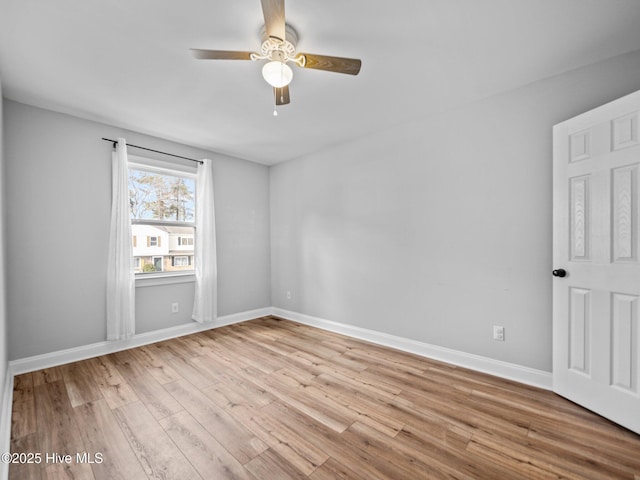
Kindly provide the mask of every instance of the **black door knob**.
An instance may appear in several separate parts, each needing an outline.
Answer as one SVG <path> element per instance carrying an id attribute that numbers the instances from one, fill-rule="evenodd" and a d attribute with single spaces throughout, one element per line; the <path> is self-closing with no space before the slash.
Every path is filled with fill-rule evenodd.
<path id="1" fill-rule="evenodd" d="M 552 271 L 553 276 L 558 277 L 565 277 L 567 274 L 566 270 L 562 269 L 556 269 Z"/>

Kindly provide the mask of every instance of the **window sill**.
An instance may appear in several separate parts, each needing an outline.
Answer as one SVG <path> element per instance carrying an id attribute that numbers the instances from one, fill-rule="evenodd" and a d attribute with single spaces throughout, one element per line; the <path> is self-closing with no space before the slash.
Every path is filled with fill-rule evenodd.
<path id="1" fill-rule="evenodd" d="M 135 281 L 136 288 L 141 287 L 148 287 L 153 286 L 195 282 L 195 272 L 187 272 L 189 273 L 169 274 L 148 274 L 136 276 Z"/>

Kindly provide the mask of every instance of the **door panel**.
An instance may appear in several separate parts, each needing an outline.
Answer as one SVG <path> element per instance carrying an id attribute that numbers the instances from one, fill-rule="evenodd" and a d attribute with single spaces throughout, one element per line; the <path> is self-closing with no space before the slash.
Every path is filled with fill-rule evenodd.
<path id="1" fill-rule="evenodd" d="M 553 370 L 554 391 L 640 434 L 640 330 L 639 325 L 640 285 L 640 198 L 638 190 L 640 183 L 640 91 L 554 126 L 554 268 L 567 270 L 567 276 L 553 279 L 554 338 L 553 353 Z"/>
<path id="2" fill-rule="evenodd" d="M 590 328 L 589 322 L 591 305 L 590 291 L 582 288 L 569 288 L 570 299 L 569 350 L 569 368 L 574 371 L 589 375 L 589 364 L 590 342 L 589 334 Z"/>
<path id="3" fill-rule="evenodd" d="M 613 262 L 638 262 L 638 222 L 634 220 L 634 205 L 638 204 L 637 180 L 638 176 L 638 164 L 613 169 L 612 199 L 613 209 Z"/>
<path id="4" fill-rule="evenodd" d="M 636 356 L 638 351 L 638 336 L 637 332 L 638 318 L 638 296 L 612 293 L 612 350 L 611 354 L 612 370 L 612 385 L 632 393 L 638 394 L 638 364 Z"/>
<path id="5" fill-rule="evenodd" d="M 570 179 L 570 193 L 571 210 L 570 227 L 571 229 L 570 258 L 575 261 L 584 260 L 589 260 L 590 220 L 589 187 L 590 177 L 587 175 Z"/>

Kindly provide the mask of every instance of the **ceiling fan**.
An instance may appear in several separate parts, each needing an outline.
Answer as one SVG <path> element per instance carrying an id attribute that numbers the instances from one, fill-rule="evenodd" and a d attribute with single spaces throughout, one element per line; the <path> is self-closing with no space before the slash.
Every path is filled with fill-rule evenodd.
<path id="1" fill-rule="evenodd" d="M 284 5 L 284 0 L 261 0 L 265 24 L 261 31 L 262 46 L 260 52 L 195 49 L 191 49 L 194 56 L 198 59 L 229 60 L 269 60 L 264 65 L 262 70 L 263 78 L 273 87 L 276 106 L 290 103 L 289 85 L 294 73 L 287 63 L 291 62 L 302 68 L 308 68 L 352 75 L 357 75 L 361 67 L 361 60 L 355 59 L 304 53 L 296 53 L 297 35 L 296 31 L 285 22 Z M 278 115 L 276 110 L 273 115 Z"/>

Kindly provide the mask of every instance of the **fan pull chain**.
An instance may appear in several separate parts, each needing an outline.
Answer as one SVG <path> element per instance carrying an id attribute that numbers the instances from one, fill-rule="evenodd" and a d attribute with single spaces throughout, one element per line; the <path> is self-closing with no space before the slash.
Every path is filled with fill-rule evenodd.
<path id="1" fill-rule="evenodd" d="M 278 116 L 277 107 L 277 89 L 274 88 L 274 103 L 275 103 L 274 107 L 273 116 L 276 117 Z"/>

